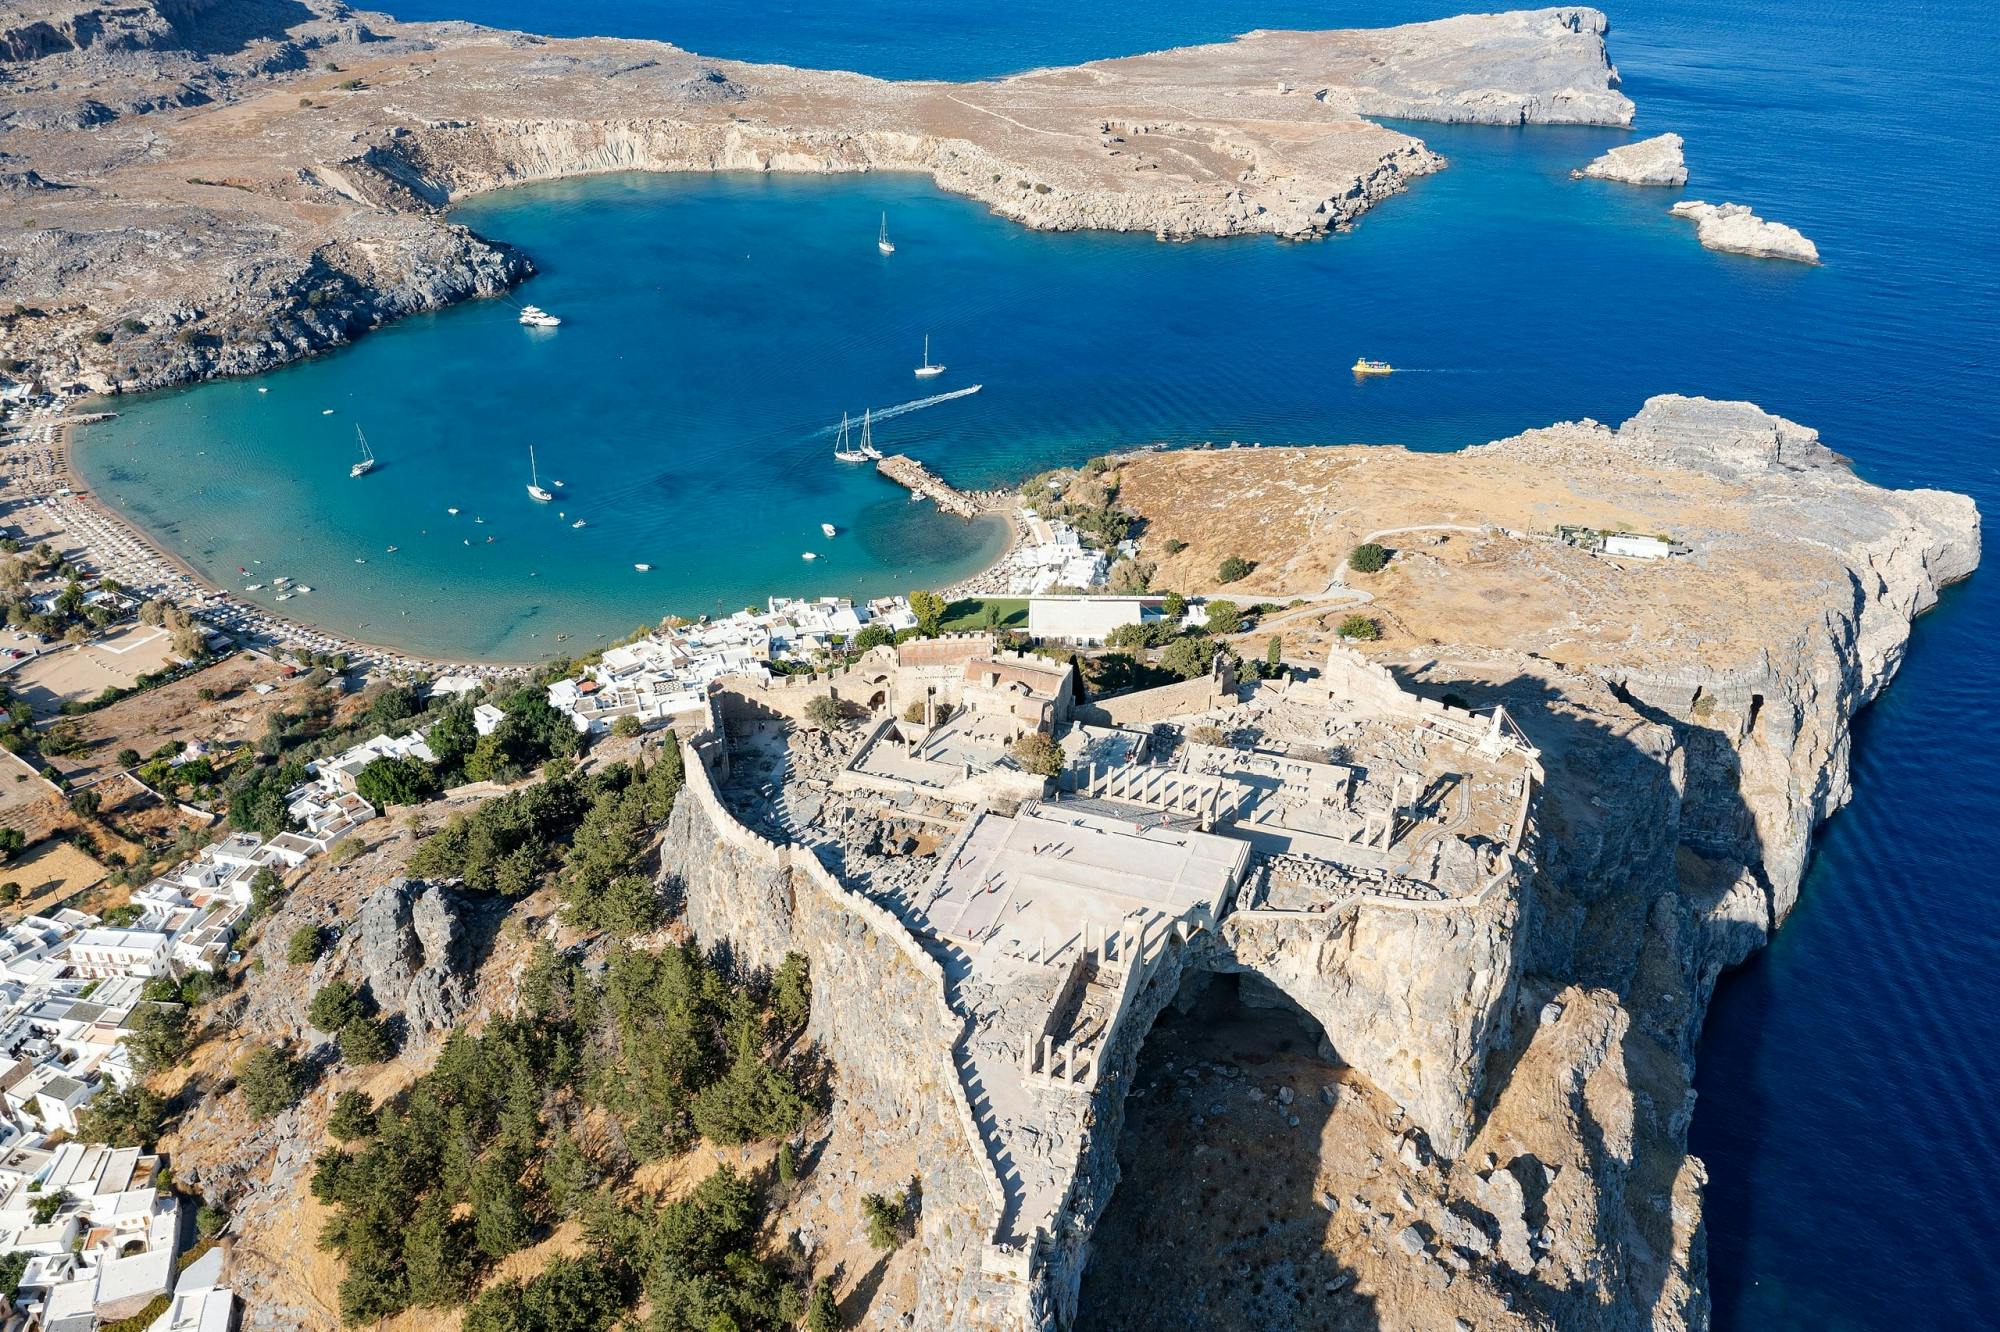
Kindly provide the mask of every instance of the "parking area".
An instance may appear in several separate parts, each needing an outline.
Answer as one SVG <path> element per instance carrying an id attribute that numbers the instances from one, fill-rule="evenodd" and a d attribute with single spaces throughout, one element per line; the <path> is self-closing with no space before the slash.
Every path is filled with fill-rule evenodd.
<path id="1" fill-rule="evenodd" d="M 63 702 L 93 698 L 108 688 L 131 688 L 141 675 L 156 673 L 174 663 L 170 634 L 162 628 L 135 622 L 118 627 L 98 640 L 84 645 L 39 645 L 30 637 L 23 643 L 0 644 L 0 654 L 38 648 L 37 654 L 14 660 L 4 679 L 13 693 L 29 703 L 38 719 L 59 715 Z"/>

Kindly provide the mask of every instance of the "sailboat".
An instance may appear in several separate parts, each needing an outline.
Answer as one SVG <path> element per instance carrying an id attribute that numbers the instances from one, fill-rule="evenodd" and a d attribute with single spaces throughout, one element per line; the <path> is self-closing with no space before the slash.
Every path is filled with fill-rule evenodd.
<path id="1" fill-rule="evenodd" d="M 870 418 L 871 412 L 865 408 L 859 446 L 859 451 L 864 459 L 879 461 L 884 456 L 872 443 Z"/>
<path id="2" fill-rule="evenodd" d="M 550 502 L 554 495 L 539 484 L 534 451 L 530 444 L 531 480 L 526 489 L 531 498 L 539 502 Z"/>
<path id="3" fill-rule="evenodd" d="M 846 463 L 859 463 L 868 461 L 867 454 L 849 446 L 849 419 L 844 412 L 835 445 L 833 456 L 836 461 Z"/>
<path id="4" fill-rule="evenodd" d="M 374 469 L 376 460 L 358 424 L 356 430 L 361 455 L 361 459 L 350 467 L 350 478 L 359 478 Z"/>
<path id="5" fill-rule="evenodd" d="M 896 246 L 889 239 L 886 227 L 886 213 L 883 213 L 877 244 L 879 252 L 885 255 L 894 254 Z"/>
<path id="6" fill-rule="evenodd" d="M 944 373 L 946 365 L 931 363 L 928 358 L 929 336 L 925 335 L 923 363 L 912 372 L 918 377 L 931 377 Z"/>

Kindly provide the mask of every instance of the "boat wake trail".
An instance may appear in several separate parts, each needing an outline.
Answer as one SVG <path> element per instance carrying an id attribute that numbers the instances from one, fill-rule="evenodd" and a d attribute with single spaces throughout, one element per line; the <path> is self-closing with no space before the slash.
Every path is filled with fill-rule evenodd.
<path id="1" fill-rule="evenodd" d="M 874 411 L 871 418 L 877 423 L 939 404 L 951 400 L 971 395 L 980 392 L 984 385 L 975 384 L 967 387 Z M 815 432 L 814 437 L 834 435 L 840 426 L 836 423 L 826 426 Z"/>

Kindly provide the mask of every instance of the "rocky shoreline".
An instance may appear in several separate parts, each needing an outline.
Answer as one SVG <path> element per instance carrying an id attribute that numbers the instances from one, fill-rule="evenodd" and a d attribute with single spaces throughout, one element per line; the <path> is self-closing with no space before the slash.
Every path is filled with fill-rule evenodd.
<path id="1" fill-rule="evenodd" d="M 1707 249 L 1764 258 L 1819 264 L 1819 255 L 1815 245 L 1794 228 L 1758 217 L 1748 206 L 1734 203 L 1712 205 L 1702 201 L 1682 201 L 1669 209 L 1670 215 L 1696 222 L 1698 242 Z"/>
<path id="2" fill-rule="evenodd" d="M 524 182 L 615 171 L 918 171 L 1028 227 L 1144 231 L 1169 239 L 1248 234 L 1307 239 L 1349 226 L 1372 205 L 1446 164 L 1419 141 L 1364 118 L 1390 116 L 1454 122 L 1628 124 L 1633 111 L 1605 54 L 1603 14 L 1575 7 L 1474 16 L 1379 30 L 1251 33 L 1227 42 L 965 84 L 914 82 L 707 59 L 658 42 L 547 39 L 456 24 L 409 24 L 315 0 L 283 27 L 210 0 L 181 0 L 170 21 L 148 4 L 110 10 L 79 1 L 67 19 L 0 28 L 10 80 L 0 98 L 0 185 L 30 216 L 0 235 L 1 322 L 13 357 L 50 385 L 128 392 L 257 371 L 345 342 L 402 315 L 503 291 L 533 270 L 528 257 L 449 222 L 444 210 L 470 194 Z"/>

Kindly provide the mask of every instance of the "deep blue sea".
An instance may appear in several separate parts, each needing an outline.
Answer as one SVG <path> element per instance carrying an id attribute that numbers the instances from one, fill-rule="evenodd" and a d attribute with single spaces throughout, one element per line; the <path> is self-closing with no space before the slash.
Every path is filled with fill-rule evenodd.
<path id="1" fill-rule="evenodd" d="M 530 250 L 543 271 L 520 295 L 569 317 L 555 334 L 526 334 L 499 301 L 416 320 L 254 383 L 211 385 L 137 404 L 86 442 L 81 462 L 100 490 L 216 574 L 290 572 L 318 590 L 291 604 L 342 630 L 440 652 L 535 657 L 677 610 L 721 609 L 777 591 L 900 590 L 978 564 L 991 540 L 827 459 L 826 428 L 840 416 L 981 382 L 982 393 L 888 419 L 878 438 L 974 486 L 1143 441 L 1386 442 L 1447 449 L 1566 417 L 1621 420 L 1657 391 L 1747 398 L 1813 426 L 1879 484 L 1954 487 L 1995 511 L 2000 307 L 1991 6 L 1674 0 L 1612 9 L 1611 47 L 1645 132 L 1687 136 L 1691 197 L 1745 202 L 1815 239 L 1826 262 L 1816 270 L 1707 253 L 1664 208 L 1678 194 L 1567 180 L 1567 170 L 1627 136 L 1619 131 L 1408 126 L 1454 164 L 1368 215 L 1355 232 L 1304 246 L 1253 240 L 1164 246 L 1144 237 L 1030 234 L 912 179 L 623 178 L 526 189 L 471 202 L 462 220 Z M 1712 1170 L 1707 1209 L 1717 1327 L 1728 1329 L 1972 1328 L 2000 1319 L 2000 1038 L 2000 942 L 1990 830 L 2000 822 L 2000 598 L 1991 572 L 1954 591 L 1920 626 L 1901 677 L 1858 727 L 1855 805 L 1828 826 L 1801 905 L 1773 947 L 1721 984 L 1702 1049 L 1693 1145 Z M 1236 0 L 1023 0 L 1000 8 L 886 0 L 744 5 L 701 0 L 402 0 L 400 16 L 667 39 L 715 55 L 857 69 L 886 77 L 973 77 L 1227 36 L 1251 27 L 1386 23 L 1453 13 L 1457 5 Z M 563 487 L 560 517 L 525 500 L 528 445 Z M 1341 369 L 1360 354 L 1428 371 L 1358 384 Z M 365 482 L 344 477 L 359 423 L 384 462 Z M 950 373 L 921 387 L 910 375 L 927 331 Z M 901 248 L 885 262 L 871 244 L 883 212 Z"/>

